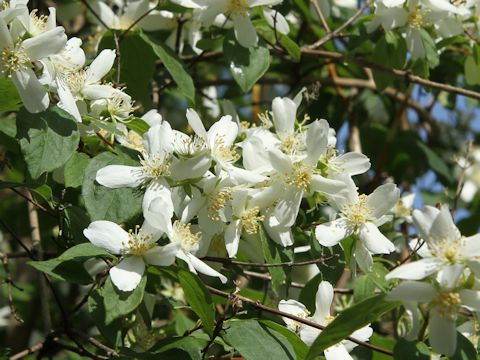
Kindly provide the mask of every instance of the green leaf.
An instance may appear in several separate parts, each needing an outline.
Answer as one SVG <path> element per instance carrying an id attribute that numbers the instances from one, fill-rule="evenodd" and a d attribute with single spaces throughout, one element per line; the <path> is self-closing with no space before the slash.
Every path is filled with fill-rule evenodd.
<path id="1" fill-rule="evenodd" d="M 93 280 L 81 263 L 73 260 L 63 260 L 56 258 L 58 259 L 54 259 L 43 261 L 29 261 L 28 264 L 37 270 L 49 275 L 53 278 L 59 280 L 84 285 L 91 284 Z"/>
<path id="2" fill-rule="evenodd" d="M 351 335 L 355 331 L 379 319 L 381 315 L 393 309 L 398 306 L 397 302 L 384 301 L 384 294 L 380 294 L 362 301 L 340 313 L 319 335 L 312 345 L 306 358 L 308 360 L 313 360 L 316 356 L 321 355 L 325 349 L 337 343 Z"/>
<path id="3" fill-rule="evenodd" d="M 223 45 L 224 56 L 232 76 L 244 93 L 248 92 L 259 79 L 263 76 L 270 66 L 270 53 L 267 47 L 263 46 L 261 41 L 257 47 L 246 48 L 240 45 L 236 40 L 233 31 L 229 31 L 225 37 Z"/>
<path id="4" fill-rule="evenodd" d="M 115 346 L 120 342 L 121 336 L 121 320 L 114 321 L 108 325 L 105 324 L 106 318 L 106 312 L 103 299 L 104 288 L 100 288 L 91 293 L 88 299 L 88 310 L 91 318 L 93 322 L 97 327 L 102 336 L 106 339 L 109 344 Z"/>
<path id="5" fill-rule="evenodd" d="M 264 325 L 263 326 L 256 320 L 251 319 L 247 320 L 234 320 L 228 321 L 225 325 L 223 338 L 230 344 L 239 351 L 240 354 L 247 360 L 269 359 L 282 360 L 292 360 L 296 359 L 296 355 L 292 346 L 285 337 L 276 331 Z"/>
<path id="6" fill-rule="evenodd" d="M 400 337 L 394 348 L 394 359 L 397 360 L 411 359 L 424 360 L 429 360 L 430 358 L 429 352 L 428 348 L 425 349 L 426 345 L 424 343 L 413 341 L 409 341 Z M 428 351 L 425 353 L 424 351 Z"/>
<path id="7" fill-rule="evenodd" d="M 403 68 L 404 64 L 405 64 L 407 51 L 406 44 L 403 38 L 395 32 L 387 31 L 376 43 L 372 55 L 373 61 L 389 68 Z M 395 86 L 397 80 L 389 74 L 381 71 L 373 69 L 374 79 L 378 90 L 382 90 L 389 86 Z"/>
<path id="8" fill-rule="evenodd" d="M 134 117 L 132 120 L 127 123 L 126 124 L 129 129 L 136 132 L 137 133 L 142 136 L 147 132 L 150 126 L 143 119 Z"/>
<path id="9" fill-rule="evenodd" d="M 464 67 L 465 75 L 465 79 L 467 83 L 468 84 L 473 86 L 474 85 L 480 84 L 480 65 L 478 65 L 475 61 L 473 56 L 470 56 L 466 58 L 466 59 Z"/>
<path id="10" fill-rule="evenodd" d="M 67 250 L 58 257 L 56 258 L 43 261 L 31 261 L 27 263 L 36 269 L 49 275 L 58 280 L 68 281 L 84 285 L 91 283 L 93 280 L 81 263 L 93 257 L 116 258 L 114 256 L 104 250 L 97 247 L 90 243 L 82 243 Z"/>
<path id="11" fill-rule="evenodd" d="M 427 61 L 430 69 L 432 69 L 439 65 L 439 58 L 438 51 L 436 47 L 435 42 L 430 35 L 426 30 L 422 28 L 422 29 L 419 30 L 420 34 L 426 54 Z"/>
<path id="12" fill-rule="evenodd" d="M 296 355 L 295 359 L 299 360 L 304 359 L 308 352 L 308 347 L 299 337 L 299 336 L 285 327 L 275 322 L 268 320 L 259 320 L 260 324 L 264 325 L 274 330 L 286 338 L 292 346 L 294 350 Z"/>
<path id="13" fill-rule="evenodd" d="M 450 357 L 451 360 L 464 360 L 477 359 L 477 353 L 474 346 L 473 345 L 468 339 L 459 332 L 457 332 L 457 345 L 456 350 L 453 356 Z"/>
<path id="14" fill-rule="evenodd" d="M 199 317 L 202 322 L 204 330 L 212 337 L 215 324 L 215 310 L 211 295 L 209 291 L 205 287 L 198 276 L 186 270 L 179 269 L 178 278 L 184 292 L 187 300 L 193 310 Z"/>
<path id="15" fill-rule="evenodd" d="M 155 70 L 155 55 L 151 48 L 137 32 L 133 31 L 129 31 L 122 39 L 119 50 L 121 55 L 117 59 L 120 63 L 119 71 L 120 73 L 120 83 L 126 84 L 126 92 L 136 100 L 140 100 L 145 108 L 149 108 L 151 104 L 151 88 L 150 84 Z M 106 48 L 115 49 L 115 40 L 112 32 L 108 31 L 104 35 L 99 45 L 99 50 Z M 118 67 L 114 66 L 116 72 Z"/>
<path id="16" fill-rule="evenodd" d="M 52 107 L 43 112 L 35 114 L 31 114 L 23 108 L 17 115 L 17 137 L 29 171 L 33 179 L 36 179 L 45 172 L 49 172 L 62 166 L 70 158 L 77 148 L 80 138 L 76 123 L 71 115 L 57 107 Z"/>
<path id="17" fill-rule="evenodd" d="M 89 156 L 83 153 L 75 152 L 66 163 L 64 169 L 64 175 L 65 187 L 77 188 L 81 186 L 83 182 L 84 178 L 85 170 L 90 160 Z"/>
<path id="18" fill-rule="evenodd" d="M 22 102 L 19 95 L 13 82 L 10 78 L 2 78 L 0 81 L 0 113 L 18 110 L 21 106 Z"/>
<path id="19" fill-rule="evenodd" d="M 155 42 L 145 34 L 141 34 L 142 39 L 150 45 L 155 53 L 162 62 L 167 70 L 170 74 L 175 82 L 178 86 L 180 91 L 191 103 L 195 103 L 195 89 L 193 81 L 184 64 L 170 48 L 163 44 Z"/>
<path id="20" fill-rule="evenodd" d="M 147 277 L 143 276 L 139 284 L 133 291 L 125 292 L 118 289 L 113 284 L 110 277 L 107 280 L 103 288 L 103 301 L 106 313 L 105 324 L 109 326 L 113 321 L 129 314 L 135 310 L 139 306 L 143 299 Z"/>
<path id="21" fill-rule="evenodd" d="M 453 182 L 453 177 L 451 172 L 445 162 L 440 156 L 421 141 L 418 141 L 418 146 L 425 156 L 428 163 L 432 170 L 436 172 L 439 176 L 441 180 L 448 185 Z"/>
<path id="22" fill-rule="evenodd" d="M 111 153 L 104 152 L 92 159 L 86 169 L 82 190 L 82 194 L 86 208 L 90 216 L 92 221 L 99 220 L 108 220 L 120 223 L 124 222 L 138 215 L 141 211 L 141 203 L 143 196 L 143 191 L 129 188 L 124 188 L 112 189 L 102 186 L 95 182 L 96 173 L 99 169 L 109 165 L 139 165 L 138 162 L 132 159 L 125 154 L 120 152 L 118 156 Z"/>
<path id="23" fill-rule="evenodd" d="M 262 246 L 264 257 L 266 263 L 279 263 L 283 262 L 283 258 L 281 252 L 280 246 L 268 237 L 263 227 L 259 227 L 259 234 Z M 279 289 L 286 280 L 286 274 L 282 266 L 274 266 L 272 267 L 268 267 L 268 270 L 272 278 L 271 282 L 272 288 L 277 293 Z"/>
<path id="24" fill-rule="evenodd" d="M 383 292 L 386 292 L 388 284 L 388 282 L 385 277 L 389 271 L 383 264 L 379 263 L 374 263 L 371 271 L 359 277 L 355 280 L 353 288 L 354 292 L 354 301 L 358 302 L 374 295 L 376 290 L 379 289 Z"/>

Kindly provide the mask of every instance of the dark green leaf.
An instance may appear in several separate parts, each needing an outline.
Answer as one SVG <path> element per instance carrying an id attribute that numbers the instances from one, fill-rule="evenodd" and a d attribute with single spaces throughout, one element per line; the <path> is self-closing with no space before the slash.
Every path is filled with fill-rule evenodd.
<path id="1" fill-rule="evenodd" d="M 0 81 L 0 113 L 18 110 L 21 106 L 22 102 L 13 82 L 10 78 L 2 78 Z"/>
<path id="2" fill-rule="evenodd" d="M 296 359 L 299 360 L 304 359 L 308 352 L 308 347 L 298 336 L 298 335 L 288 329 L 284 326 L 272 321 L 268 320 L 259 320 L 260 324 L 264 325 L 274 330 L 286 338 L 292 346 L 294 350 L 296 355 Z"/>
<path id="3" fill-rule="evenodd" d="M 381 294 L 367 299 L 345 310 L 336 317 L 319 335 L 312 345 L 306 359 L 313 360 L 316 356 L 321 355 L 325 349 L 337 343 L 351 335 L 355 331 L 379 319 L 381 315 L 393 309 L 398 306 L 398 302 L 389 302 L 384 300 L 385 295 Z"/>
<path id="4" fill-rule="evenodd" d="M 250 319 L 248 320 L 233 320 L 226 323 L 224 337 L 226 341 L 239 351 L 240 354 L 247 360 L 269 359 L 274 360 L 292 360 L 296 359 L 296 355 L 292 346 L 284 336 L 272 329 L 260 324 L 257 320 Z"/>
<path id="5" fill-rule="evenodd" d="M 109 344 L 115 346 L 119 343 L 121 335 L 121 321 L 117 320 L 113 322 L 106 326 L 106 312 L 103 299 L 104 288 L 100 288 L 95 290 L 88 298 L 88 309 L 91 318 L 97 327 L 103 337 L 107 340 Z"/>
<path id="6" fill-rule="evenodd" d="M 49 275 L 55 279 L 79 284 L 84 285 L 90 284 L 93 280 L 81 263 L 73 260 L 63 260 L 56 258 L 58 259 L 54 259 L 43 261 L 31 261 L 27 263 L 37 270 Z"/>
<path id="7" fill-rule="evenodd" d="M 141 34 L 141 38 L 151 46 L 154 52 L 162 62 L 167 70 L 170 74 L 184 96 L 193 103 L 195 103 L 195 89 L 193 81 L 190 75 L 187 71 L 183 63 L 170 48 L 163 44 L 155 42 L 145 34 Z"/>
<path id="8" fill-rule="evenodd" d="M 134 131 L 140 135 L 142 136 L 148 131 L 149 127 L 148 123 L 146 123 L 143 119 L 139 118 L 134 118 L 126 124 L 129 129 Z"/>
<path id="9" fill-rule="evenodd" d="M 143 191 L 135 189 L 127 188 L 112 189 L 99 185 L 95 180 L 96 174 L 99 169 L 109 165 L 117 164 L 118 165 L 140 165 L 134 160 L 122 153 L 115 155 L 111 153 L 104 152 L 92 159 L 86 169 L 82 190 L 82 194 L 86 208 L 92 220 L 108 220 L 120 223 L 132 218 L 140 213 L 141 209 L 141 202 L 143 195 Z"/>
<path id="10" fill-rule="evenodd" d="M 281 255 L 281 249 L 279 249 L 279 245 L 270 239 L 262 227 L 259 227 L 259 234 L 262 246 L 264 257 L 266 263 L 280 263 L 284 261 Z M 272 267 L 268 267 L 268 270 L 272 278 L 271 282 L 272 288 L 277 293 L 279 289 L 286 280 L 286 275 L 284 270 L 282 266 L 274 266 Z"/>
<path id="11" fill-rule="evenodd" d="M 454 354 L 450 359 L 453 360 L 467 360 L 476 359 L 477 357 L 477 353 L 474 346 L 473 345 L 468 339 L 459 332 L 457 332 L 457 345 L 456 350 Z"/>
<path id="12" fill-rule="evenodd" d="M 355 281 L 353 286 L 354 294 L 354 299 L 356 303 L 367 298 L 372 297 L 378 288 L 383 292 L 387 291 L 388 282 L 385 277 L 388 271 L 383 264 L 379 263 L 374 263 L 371 271 L 363 275 L 358 277 Z"/>
<path id="13" fill-rule="evenodd" d="M 88 165 L 90 158 L 89 156 L 83 153 L 78 153 L 76 151 L 66 163 L 64 169 L 64 175 L 65 187 L 77 188 L 81 186 L 83 182 L 84 178 L 85 170 Z"/>
<path id="14" fill-rule="evenodd" d="M 51 107 L 45 111 L 37 114 L 32 114 L 23 109 L 17 114 L 17 136 L 19 140 L 22 152 L 33 180 L 37 178 L 45 172 L 49 172 L 62 166 L 70 158 L 77 148 L 80 138 L 76 123 L 71 115 L 57 107 Z"/>
<path id="15" fill-rule="evenodd" d="M 225 37 L 223 47 L 225 59 L 229 68 L 233 78 L 244 92 L 248 92 L 253 86 L 263 75 L 268 69 L 270 65 L 270 53 L 267 47 L 263 46 L 261 41 L 257 47 L 246 48 L 240 45 L 236 40 L 232 30 Z"/>
<path id="16" fill-rule="evenodd" d="M 426 360 L 430 360 L 429 352 L 425 353 L 421 351 L 422 347 L 418 345 L 423 344 L 425 347 L 425 344 L 418 342 L 405 340 L 407 339 L 400 338 L 396 344 L 394 348 L 394 359 L 397 360 L 411 359 Z"/>
<path id="17" fill-rule="evenodd" d="M 447 183 L 447 184 L 451 184 L 453 180 L 452 174 L 445 162 L 441 157 L 426 145 L 419 140 L 418 145 L 420 149 L 424 154 L 428 163 L 432 170 L 433 170 L 439 175 L 440 179 Z"/>
<path id="18" fill-rule="evenodd" d="M 143 299 L 147 277 L 143 276 L 139 284 L 133 291 L 127 292 L 122 291 L 116 288 L 109 277 L 105 283 L 102 294 L 106 314 L 105 323 L 107 326 L 117 319 L 127 315 L 134 311 L 140 304 Z"/>
<path id="19" fill-rule="evenodd" d="M 184 292 L 187 300 L 193 310 L 199 317 L 202 323 L 204 330 L 211 336 L 212 336 L 215 324 L 215 310 L 211 295 L 209 291 L 205 287 L 197 275 L 183 269 L 179 269 L 178 278 Z"/>

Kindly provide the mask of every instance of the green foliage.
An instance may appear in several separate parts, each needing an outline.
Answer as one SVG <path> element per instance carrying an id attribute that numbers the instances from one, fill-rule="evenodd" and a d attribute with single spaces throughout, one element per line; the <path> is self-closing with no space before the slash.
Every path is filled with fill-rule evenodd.
<path id="1" fill-rule="evenodd" d="M 236 349 L 247 360 L 267 359 L 270 360 L 292 360 L 296 359 L 296 354 L 293 347 L 285 336 L 274 330 L 261 324 L 256 320 L 251 319 L 247 320 L 232 320 L 226 323 L 223 338 Z"/>
<path id="2" fill-rule="evenodd" d="M 11 79 L 7 78 L 2 78 L 4 79 L 0 79 L 0 114 L 4 112 L 13 111 L 20 109 L 22 103 L 18 93 Z"/>
<path id="3" fill-rule="evenodd" d="M 90 160 L 89 156 L 83 153 L 79 153 L 75 152 L 65 164 L 64 171 L 64 179 L 66 187 L 78 188 L 82 185 L 84 178 L 85 171 L 88 165 Z"/>
<path id="4" fill-rule="evenodd" d="M 311 346 L 306 358 L 308 360 L 313 359 L 320 354 L 327 348 L 339 342 L 349 336 L 355 331 L 379 319 L 381 315 L 397 307 L 399 303 L 384 301 L 384 295 L 380 294 L 366 299 L 350 307 L 339 314 L 320 334 Z"/>
<path id="5" fill-rule="evenodd" d="M 232 76 L 243 92 L 248 92 L 259 79 L 263 76 L 270 66 L 270 52 L 260 41 L 257 47 L 246 48 L 240 45 L 236 40 L 232 30 L 225 37 L 223 48 L 225 59 Z"/>
<path id="6" fill-rule="evenodd" d="M 98 170 L 108 165 L 125 165 L 138 166 L 138 162 L 135 161 L 123 151 L 119 151 L 118 155 L 106 152 L 100 154 L 91 160 L 85 171 L 85 175 L 82 190 L 82 194 L 86 208 L 92 220 L 109 220 L 118 222 L 122 222 L 132 218 L 139 214 L 141 209 L 142 191 L 140 190 L 128 188 L 110 189 L 96 183 L 95 178 Z"/>
<path id="7" fill-rule="evenodd" d="M 178 275 L 179 281 L 185 293 L 186 298 L 192 309 L 199 317 L 202 322 L 203 329 L 212 337 L 215 324 L 215 310 L 211 295 L 197 276 L 186 270 L 180 269 Z"/>
<path id="8" fill-rule="evenodd" d="M 80 138 L 76 123 L 73 117 L 58 107 L 52 107 L 41 113 L 37 114 L 32 114 L 23 109 L 17 114 L 17 135 L 23 155 L 32 178 L 36 179 L 46 172 L 54 170 L 65 164 L 77 148 Z"/>

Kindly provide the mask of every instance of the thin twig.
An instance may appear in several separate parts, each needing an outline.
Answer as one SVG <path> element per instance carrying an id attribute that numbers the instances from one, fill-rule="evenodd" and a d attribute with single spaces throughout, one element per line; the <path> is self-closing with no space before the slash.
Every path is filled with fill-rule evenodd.
<path id="1" fill-rule="evenodd" d="M 0 256 L 5 273 L 5 281 L 4 281 L 7 286 L 7 292 L 8 304 L 10 311 L 11 315 L 13 315 L 14 319 L 20 323 L 23 323 L 23 319 L 20 318 L 17 312 L 14 304 L 13 297 L 12 288 L 14 287 L 22 291 L 24 290 L 14 284 L 11 273 L 9 269 L 8 262 L 8 257 L 4 254 L 0 252 Z"/>
<path id="2" fill-rule="evenodd" d="M 336 255 L 333 255 L 326 258 L 323 257 L 305 261 L 297 262 L 290 261 L 286 262 L 276 263 L 256 263 L 240 261 L 234 260 L 227 258 L 208 256 L 203 257 L 202 260 L 216 262 L 226 264 L 228 265 L 247 266 L 265 268 L 271 267 L 275 267 L 286 266 L 291 267 L 307 265 L 312 264 L 319 264 L 317 263 L 323 264 L 327 261 L 332 259 L 336 257 Z"/>
<path id="3" fill-rule="evenodd" d="M 208 290 L 212 293 L 218 295 L 234 301 L 240 301 L 248 304 L 263 311 L 283 317 L 291 319 L 295 321 L 320 330 L 324 330 L 326 327 L 319 324 L 301 317 L 296 316 L 264 305 L 259 302 L 245 297 L 240 295 L 225 292 L 209 286 L 205 285 Z M 388 355 L 393 356 L 393 352 L 391 351 L 377 346 L 351 337 L 347 337 L 347 339 L 357 344 L 378 352 Z"/>

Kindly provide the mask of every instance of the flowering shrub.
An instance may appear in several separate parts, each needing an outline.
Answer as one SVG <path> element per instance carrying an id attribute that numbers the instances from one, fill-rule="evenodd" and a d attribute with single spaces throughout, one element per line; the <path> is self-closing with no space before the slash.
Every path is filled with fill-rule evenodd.
<path id="1" fill-rule="evenodd" d="M 36 358 L 149 359 L 311 359 L 434 358 L 477 359 L 478 325 L 476 317 L 480 309 L 479 159 L 477 147 L 480 68 L 478 1 L 414 0 L 382 0 L 354 2 L 331 0 L 208 0 L 27 2 L 23 0 L 4 0 L 0 7 L 0 230 L 1 286 L 0 357 L 9 359 Z"/>

